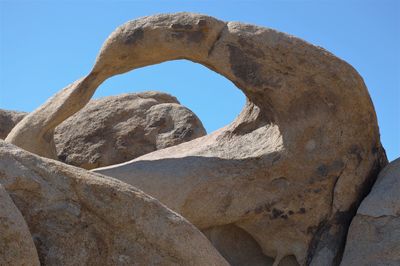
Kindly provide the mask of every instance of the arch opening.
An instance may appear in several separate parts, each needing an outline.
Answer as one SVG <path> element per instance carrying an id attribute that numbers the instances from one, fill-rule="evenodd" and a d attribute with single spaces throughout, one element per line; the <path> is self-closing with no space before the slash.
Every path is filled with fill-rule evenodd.
<path id="1" fill-rule="evenodd" d="M 127 73 L 109 78 L 96 90 L 93 99 L 97 99 L 101 97 L 126 93 L 136 93 L 146 91 L 158 91 L 170 94 L 178 99 L 181 104 L 195 113 L 199 117 L 208 134 L 231 123 L 240 113 L 243 109 L 246 101 L 246 97 L 240 89 L 228 79 L 214 71 L 211 70 L 201 64 L 182 59 L 163 62 L 158 64 L 136 69 Z"/>

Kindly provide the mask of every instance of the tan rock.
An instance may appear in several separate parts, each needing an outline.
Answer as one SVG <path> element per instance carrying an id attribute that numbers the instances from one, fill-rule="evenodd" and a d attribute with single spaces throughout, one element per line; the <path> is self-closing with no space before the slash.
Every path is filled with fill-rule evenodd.
<path id="1" fill-rule="evenodd" d="M 207 16 L 185 13 L 146 17 L 126 23 L 112 33 L 103 46 L 93 69 L 88 75 L 65 88 L 15 127 L 6 140 L 42 156 L 54 157 L 53 130 L 60 123 L 85 105 L 98 86 L 107 78 L 133 69 L 174 59 L 186 59 L 202 64 L 226 77 L 245 93 L 248 100 L 241 114 L 229 125 L 207 136 L 149 154 L 123 164 L 95 170 L 139 187 L 185 217 L 200 229 L 224 225 L 234 225 L 248 232 L 260 246 L 264 254 L 275 259 L 276 266 L 282 258 L 294 256 L 300 264 L 332 265 L 339 259 L 347 228 L 357 204 L 376 176 L 386 159 L 380 143 L 376 116 L 364 82 L 357 72 L 348 64 L 321 48 L 289 35 L 265 28 L 233 22 L 223 22 Z"/>
<path id="2" fill-rule="evenodd" d="M 14 126 L 26 116 L 26 113 L 22 112 L 13 111 L 0 109 L 0 139 L 5 139 Z"/>
<path id="3" fill-rule="evenodd" d="M 66 163 L 88 169 L 116 164 L 130 160 L 150 152 L 175 145 L 206 135 L 206 131 L 198 117 L 191 111 L 180 104 L 176 98 L 165 93 L 152 91 L 139 93 L 111 96 L 96 100 L 91 100 L 88 105 L 56 128 L 54 136 L 58 159 Z M 27 113 L 0 109 L 0 138 L 5 139 L 14 126 L 27 115 Z"/>
<path id="4" fill-rule="evenodd" d="M 35 242 L 42 265 L 228 265 L 205 237 L 192 225 L 179 215 L 173 212 L 157 201 L 131 186 L 114 179 L 31 154 L 12 145 L 0 141 L 0 182 L 10 194 L 27 222 Z"/>
<path id="5" fill-rule="evenodd" d="M 224 256 L 231 266 L 249 265 L 255 266 L 262 265 L 272 265 L 274 259 L 264 255 L 261 248 L 255 240 L 244 230 L 232 224 L 230 225 L 223 225 L 210 228 L 203 230 L 203 232 L 220 253 L 220 254 Z"/>
<path id="6" fill-rule="evenodd" d="M 18 209 L 14 204 L 12 200 L 1 184 L 0 185 L 0 265 L 26 265 L 24 266 L 32 265 L 40 265 L 36 249 L 27 225 L 23 217 Z"/>
<path id="7" fill-rule="evenodd" d="M 362 202 L 355 217 L 352 221 L 347 238 L 346 247 L 341 265 L 345 266 L 350 265 L 384 265 L 391 266 L 400 265 L 400 167 L 400 158 L 391 163 L 383 169 L 378 178 L 370 193 Z"/>
<path id="8" fill-rule="evenodd" d="M 162 92 L 145 92 L 140 93 L 106 97 L 98 100 L 91 100 L 84 108 L 57 127 L 55 131 L 55 141 L 58 158 L 65 163 L 89 169 L 111 165 L 127 161 L 153 151 L 175 145 L 206 135 L 206 132 L 201 122 L 194 113 L 180 104 L 176 98 Z"/>
<path id="9" fill-rule="evenodd" d="M 244 230 L 234 225 L 230 224 L 230 225 L 217 226 L 205 229 L 203 232 L 224 258 L 233 266 L 251 265 L 252 266 L 269 266 L 273 265 L 274 259 L 264 255 L 261 248 L 255 240 Z M 296 259 L 293 255 L 286 256 L 279 261 L 279 266 L 298 266 Z"/>

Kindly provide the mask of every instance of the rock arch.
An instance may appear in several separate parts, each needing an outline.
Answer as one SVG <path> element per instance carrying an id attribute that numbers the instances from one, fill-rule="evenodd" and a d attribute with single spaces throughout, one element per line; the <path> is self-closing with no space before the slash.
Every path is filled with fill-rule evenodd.
<path id="1" fill-rule="evenodd" d="M 252 235 L 266 255 L 276 258 L 276 265 L 283 256 L 294 255 L 301 264 L 328 265 L 338 260 L 348 225 L 360 198 L 386 159 L 381 147 L 375 113 L 363 80 L 351 66 L 323 49 L 291 36 L 270 29 L 233 22 L 225 22 L 206 16 L 187 13 L 178 13 L 146 17 L 128 22 L 115 30 L 105 42 L 92 70 L 88 75 L 65 88 L 15 127 L 5 140 L 40 155 L 54 158 L 53 130 L 60 123 L 86 104 L 96 89 L 105 79 L 137 68 L 170 60 L 185 59 L 200 63 L 228 78 L 244 92 L 248 100 L 239 117 L 229 125 L 208 136 L 149 154 L 126 163 L 96 170 L 137 186 L 180 213 L 201 229 L 227 224 L 235 224 Z"/>

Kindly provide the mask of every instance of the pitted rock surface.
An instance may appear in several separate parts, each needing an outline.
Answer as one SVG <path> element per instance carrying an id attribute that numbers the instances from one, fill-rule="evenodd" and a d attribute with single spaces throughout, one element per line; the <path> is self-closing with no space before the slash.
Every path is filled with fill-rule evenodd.
<path id="1" fill-rule="evenodd" d="M 5 139 L 14 126 L 25 117 L 27 113 L 15 111 L 0 109 L 0 139 Z"/>
<path id="2" fill-rule="evenodd" d="M 187 59 L 201 64 L 231 80 L 246 96 L 248 100 L 241 114 L 229 125 L 207 136 L 145 155 L 125 163 L 95 170 L 136 186 L 181 214 L 200 229 L 232 224 L 243 229 L 257 242 L 266 256 L 274 258 L 277 266 L 282 258 L 295 257 L 300 265 L 336 265 L 340 259 L 347 228 L 359 202 L 374 181 L 379 170 L 387 161 L 381 146 L 375 112 L 363 80 L 350 65 L 323 49 L 292 36 L 266 28 L 234 22 L 224 22 L 208 16 L 186 13 L 178 13 L 145 17 L 128 22 L 118 28 L 110 35 L 101 49 L 94 67 L 88 75 L 66 87 L 15 127 L 5 140 L 42 156 L 56 158 L 53 137 L 54 128 L 85 105 L 99 85 L 108 78 L 140 67 L 177 59 Z"/>
<path id="3" fill-rule="evenodd" d="M 162 92 L 148 91 L 140 93 L 111 96 L 96 100 L 91 100 L 86 107 L 65 121 L 55 129 L 54 139 L 57 152 L 57 158 L 65 163 L 89 169 L 111 165 L 128 161 L 150 152 L 172 146 L 206 135 L 206 131 L 198 117 L 189 109 L 181 105 L 175 97 Z M 28 114 L 23 112 L 0 110 L 0 138 L 4 139 L 16 124 Z"/>
<path id="4" fill-rule="evenodd" d="M 400 265 L 400 167 L 400 158 L 392 162 L 383 169 L 379 175 L 377 180 L 368 196 L 362 202 L 355 217 L 352 221 L 347 238 L 346 246 L 341 266 L 356 265 L 384 265 L 391 266 Z"/>
<path id="5" fill-rule="evenodd" d="M 150 152 L 172 146 L 206 135 L 206 132 L 201 122 L 195 114 L 180 104 L 176 98 L 165 93 L 148 91 L 148 92 L 105 97 L 97 100 L 91 100 L 84 108 L 57 127 L 55 131 L 55 142 L 57 150 L 57 155 L 60 161 L 87 169 L 111 165 L 128 161 Z"/>
<path id="6" fill-rule="evenodd" d="M 25 219 L 35 242 L 41 265 L 216 265 L 228 265 L 204 236 L 184 218 L 168 209 L 158 201 L 126 183 L 59 162 L 34 155 L 0 140 L 0 182 L 10 195 Z"/>

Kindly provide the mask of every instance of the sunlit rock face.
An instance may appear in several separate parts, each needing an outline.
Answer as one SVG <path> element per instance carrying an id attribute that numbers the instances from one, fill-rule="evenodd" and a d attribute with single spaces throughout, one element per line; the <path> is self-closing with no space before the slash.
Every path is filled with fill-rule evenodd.
<path id="1" fill-rule="evenodd" d="M 189 109 L 181 105 L 175 97 L 165 93 L 153 91 L 148 91 L 139 93 L 135 93 L 104 97 L 97 100 L 92 100 L 81 110 L 55 128 L 54 139 L 56 149 L 57 159 L 66 163 L 87 169 L 107 166 L 128 161 L 150 152 L 179 144 L 206 135 L 206 130 L 198 117 Z M 0 109 L 0 138 L 5 138 L 15 125 L 25 117 L 27 113 Z"/>
<path id="2" fill-rule="evenodd" d="M 0 209 L 0 225 L 10 224 L 4 234 L 4 228 L 0 226 L 0 240 L 10 240 L 6 242 L 1 241 L 0 255 L 9 250 L 0 260 L 2 265 L 39 265 L 38 256 L 42 265 L 216 265 L 228 265 L 203 234 L 185 219 L 163 205 L 157 200 L 126 183 L 59 162 L 40 157 L 0 140 L 0 206 L 11 206 L 11 211 Z M 3 201 L 4 188 L 11 197 L 10 203 Z M 13 221 L 3 219 L 4 210 L 14 217 Z M 9 235 L 14 230 L 14 237 L 12 240 Z"/>
<path id="3" fill-rule="evenodd" d="M 98 100 L 92 100 L 81 110 L 58 126 L 55 131 L 55 141 L 58 159 L 66 163 L 88 169 L 107 166 L 128 161 L 150 152 L 179 144 L 206 135 L 206 132 L 201 122 L 195 114 L 187 108 L 181 105 L 175 97 L 161 92 L 144 92 L 139 93 L 105 97 Z"/>
<path id="4" fill-rule="evenodd" d="M 400 264 L 400 166 L 400 158 L 387 165 L 380 173 L 377 180 L 368 196 L 362 202 L 355 217 L 352 221 L 347 238 L 346 247 L 341 265 L 345 266 L 350 265 L 387 265 L 394 266 Z"/>
<path id="5" fill-rule="evenodd" d="M 247 104 L 234 122 L 212 134 L 172 147 L 156 151 L 125 163 L 93 170 L 136 186 L 182 215 L 200 229 L 210 231 L 214 227 L 231 225 L 241 229 L 256 242 L 263 254 L 276 265 L 281 261 L 295 261 L 302 265 L 334 265 L 339 263 L 347 229 L 358 204 L 370 187 L 381 167 L 386 164 L 386 157 L 381 146 L 375 112 L 363 80 L 351 66 L 323 49 L 292 36 L 266 28 L 234 22 L 224 22 L 208 16 L 186 13 L 179 13 L 146 17 L 128 22 L 115 30 L 108 38 L 102 47 L 92 71 L 86 76 L 68 86 L 19 123 L 5 140 L 42 156 L 56 158 L 56 151 L 53 139 L 54 127 L 84 107 L 98 86 L 109 77 L 127 72 L 133 69 L 174 59 L 187 59 L 204 65 L 231 80 L 247 97 Z"/>

